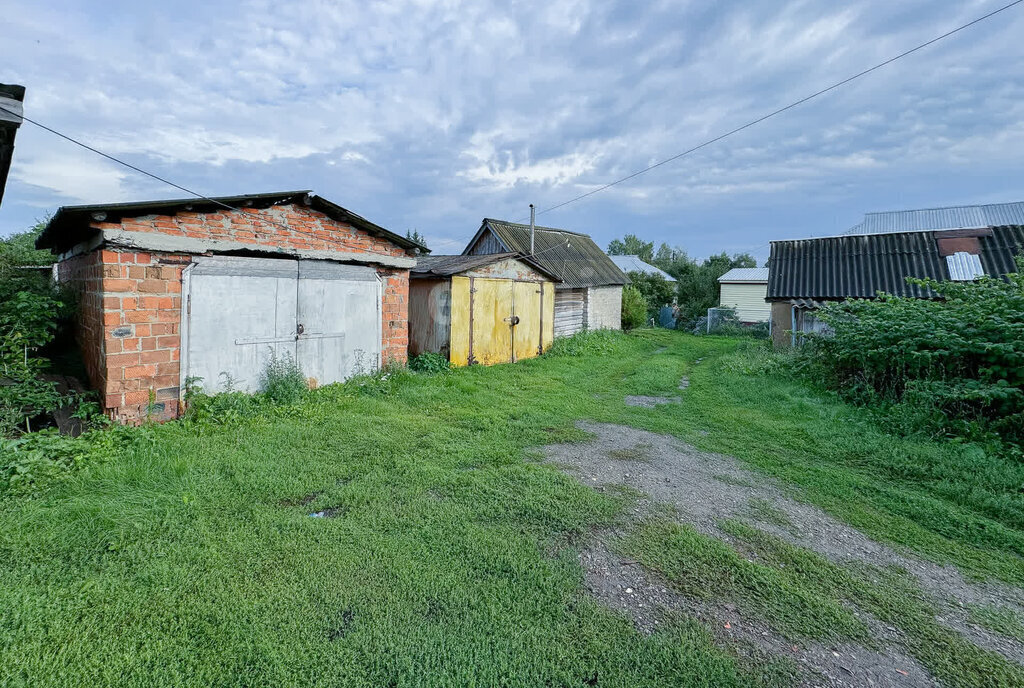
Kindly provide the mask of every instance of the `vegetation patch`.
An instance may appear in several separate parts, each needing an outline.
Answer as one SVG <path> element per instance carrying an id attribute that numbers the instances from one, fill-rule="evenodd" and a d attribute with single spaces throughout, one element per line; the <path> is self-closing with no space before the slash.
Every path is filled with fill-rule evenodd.
<path id="1" fill-rule="evenodd" d="M 968 605 L 968 618 L 971 622 L 995 632 L 1024 643 L 1024 621 L 1019 614 L 1008 608 L 991 605 Z"/>

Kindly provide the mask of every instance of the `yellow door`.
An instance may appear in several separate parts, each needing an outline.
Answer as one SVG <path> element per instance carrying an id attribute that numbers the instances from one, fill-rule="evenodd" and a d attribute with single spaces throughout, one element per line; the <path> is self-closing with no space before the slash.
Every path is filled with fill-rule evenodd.
<path id="1" fill-rule="evenodd" d="M 473 363 L 487 365 L 510 362 L 512 358 L 512 314 L 513 284 L 510 280 L 478 278 L 472 278 L 472 344 L 471 355 Z"/>
<path id="2" fill-rule="evenodd" d="M 555 291 L 553 282 L 545 282 L 541 284 L 543 293 L 542 295 L 541 328 L 541 338 L 543 351 L 547 351 L 553 342 L 554 334 L 554 303 Z"/>
<path id="3" fill-rule="evenodd" d="M 449 346 L 450 350 L 449 359 L 452 366 L 465 366 L 469 365 L 470 347 L 470 278 L 457 276 L 452 278 L 450 301 L 450 309 L 451 325 Z"/>
<path id="4" fill-rule="evenodd" d="M 541 283 L 525 282 L 514 282 L 514 314 L 517 319 L 513 328 L 513 346 L 514 360 L 520 360 L 537 356 L 541 345 L 541 327 L 542 287 Z"/>

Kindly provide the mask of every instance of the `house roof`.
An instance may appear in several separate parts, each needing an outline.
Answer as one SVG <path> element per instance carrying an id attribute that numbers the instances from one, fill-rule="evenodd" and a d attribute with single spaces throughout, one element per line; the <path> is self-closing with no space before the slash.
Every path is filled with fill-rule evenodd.
<path id="1" fill-rule="evenodd" d="M 670 274 L 653 265 L 641 260 L 637 255 L 610 255 L 609 257 L 624 273 L 635 272 L 644 273 L 650 275 L 660 275 L 665 281 L 672 282 L 677 281 Z"/>
<path id="2" fill-rule="evenodd" d="M 563 287 L 572 288 L 629 284 L 629 279 L 588 235 L 561 229 L 537 226 L 535 230 L 535 252 L 530 254 L 530 226 L 485 217 L 479 230 L 464 250 L 463 255 L 475 254 L 486 250 L 477 246 L 482 236 L 488 232 L 492 233 L 504 252 L 513 252 L 529 257 L 558 279 Z"/>
<path id="3" fill-rule="evenodd" d="M 431 255 L 419 257 L 415 267 L 410 270 L 412 274 L 418 276 L 450 276 L 509 259 L 521 261 L 540 273 L 554 281 L 559 281 L 557 277 L 536 262 L 520 254 L 512 252 L 503 253 L 476 255 Z"/>
<path id="4" fill-rule="evenodd" d="M 770 271 L 766 268 L 733 268 L 718 278 L 719 283 L 764 283 L 768 281 Z"/>
<path id="5" fill-rule="evenodd" d="M 0 84 L 0 128 L 0 202 L 2 202 L 5 187 L 13 156 L 14 144 L 17 131 L 22 122 L 22 117 L 25 88 L 19 85 Z"/>
<path id="6" fill-rule="evenodd" d="M 979 205 L 969 205 L 867 213 L 863 221 L 846 232 L 846 234 L 870 234 L 988 227 L 993 226 L 1024 225 L 1024 201 L 1015 202 Z"/>
<path id="7" fill-rule="evenodd" d="M 372 235 L 384 238 L 401 247 L 428 250 L 422 244 L 383 228 L 350 211 L 307 190 L 290 191 L 204 198 L 177 199 L 111 204 L 68 206 L 61 207 L 46 226 L 36 243 L 37 248 L 60 253 L 98 234 L 92 226 L 94 222 L 116 222 L 121 219 L 149 215 L 172 215 L 182 211 L 201 212 L 216 212 L 226 210 L 224 206 L 252 208 L 267 208 L 278 205 L 295 204 L 306 205 L 338 221 L 347 223 Z"/>
<path id="8" fill-rule="evenodd" d="M 835 237 L 771 242 L 767 296 L 769 300 L 811 299 L 820 300 L 837 300 L 849 298 L 872 298 L 880 291 L 896 295 L 926 298 L 934 296 L 929 290 L 905 283 L 908 277 L 948 280 L 950 275 L 946 259 L 940 255 L 937 240 L 944 233 L 929 231 L 906 232 Z M 1024 226 L 1001 226 L 978 238 L 981 262 L 986 274 L 994 276 L 1004 275 L 1016 270 L 1014 259 L 1024 244 Z"/>

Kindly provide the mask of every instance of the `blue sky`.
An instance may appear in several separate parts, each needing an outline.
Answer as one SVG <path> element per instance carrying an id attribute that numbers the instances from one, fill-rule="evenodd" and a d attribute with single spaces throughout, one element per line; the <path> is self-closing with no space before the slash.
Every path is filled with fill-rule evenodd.
<path id="1" fill-rule="evenodd" d="M 420 230 L 436 253 L 458 252 L 485 216 L 516 220 L 527 216 L 530 201 L 544 209 L 690 147 L 1004 4 L 1004 0 L 949 1 L 645 2 L 328 2 L 324 0 L 245 0 L 229 3 L 182 1 L 175 3 L 93 2 L 12 3 L 5 7 L 0 81 L 27 86 L 25 114 L 190 188 L 212 195 L 308 188 L 394 231 Z M 538 218 L 538 223 L 589 232 L 601 244 L 629 232 L 684 248 L 692 255 L 749 250 L 765 258 L 768 240 L 842 233 L 869 211 L 1024 199 L 1024 4 L 824 97 L 632 181 Z M 183 195 L 25 124 L 21 129 L 0 218 L 0 235 L 25 228 L 62 205 L 170 198 Z"/>

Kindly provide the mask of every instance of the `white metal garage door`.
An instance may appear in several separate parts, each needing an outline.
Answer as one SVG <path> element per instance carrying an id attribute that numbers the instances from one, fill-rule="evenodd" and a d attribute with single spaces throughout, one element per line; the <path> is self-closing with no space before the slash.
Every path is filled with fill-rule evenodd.
<path id="1" fill-rule="evenodd" d="M 373 268 L 325 262 L 252 258 L 216 257 L 198 259 L 185 275 L 185 314 L 182 331 L 182 378 L 202 378 L 201 387 L 209 393 L 224 391 L 230 378 L 236 390 L 257 391 L 260 375 L 272 356 L 292 355 L 307 375 L 321 385 L 344 380 L 355 374 L 379 369 L 381 352 L 381 284 Z"/>

